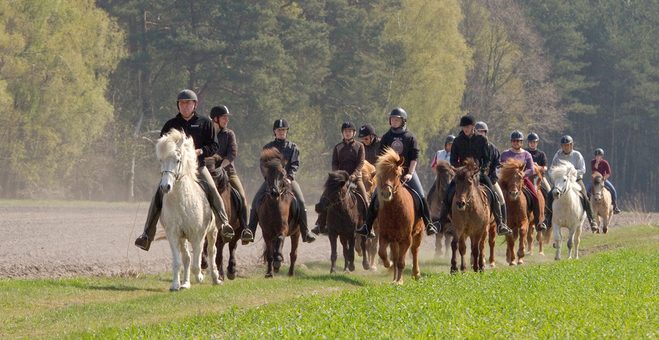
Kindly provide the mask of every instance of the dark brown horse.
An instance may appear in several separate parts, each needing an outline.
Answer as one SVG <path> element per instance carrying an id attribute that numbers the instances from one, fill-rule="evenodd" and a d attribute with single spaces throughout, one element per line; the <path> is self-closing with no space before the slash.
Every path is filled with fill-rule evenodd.
<path id="1" fill-rule="evenodd" d="M 266 278 L 273 278 L 273 273 L 278 273 L 284 259 L 282 254 L 284 242 L 288 235 L 291 239 L 290 266 L 288 276 L 294 276 L 294 270 L 301 233 L 298 225 L 293 203 L 294 197 L 293 193 L 285 175 L 285 159 L 276 148 L 262 150 L 261 161 L 261 170 L 265 177 L 267 187 L 265 197 L 258 210 L 258 218 L 265 244 L 264 257 L 268 265 Z"/>
<path id="2" fill-rule="evenodd" d="M 538 164 L 534 162 L 535 174 L 529 177 L 530 182 L 535 183 L 536 192 L 538 193 L 540 207 L 544 210 L 546 199 L 546 192 L 540 188 L 543 181 L 543 177 Z M 547 226 L 547 230 L 537 232 L 536 237 L 539 247 L 539 254 L 544 256 L 544 246 L 547 245 L 553 236 L 553 230 L 550 222 Z M 536 225 L 540 223 L 540 216 L 531 216 L 529 224 L 529 229 L 527 235 L 528 255 L 533 255 L 533 235 Z"/>
<path id="3" fill-rule="evenodd" d="M 456 190 L 452 205 L 452 240 L 451 245 L 452 249 L 451 270 L 452 274 L 457 271 L 457 251 L 460 250 L 461 262 L 460 271 L 466 271 L 465 255 L 466 251 L 466 237 L 471 238 L 471 250 L 472 254 L 471 261 L 474 271 L 478 272 L 484 270 L 484 247 L 488 233 L 488 229 L 493 222 L 493 217 L 490 211 L 488 199 L 485 191 L 486 187 L 478 182 L 479 170 L 475 163 L 472 159 L 467 159 L 464 166 L 456 170 L 455 179 Z"/>
<path id="4" fill-rule="evenodd" d="M 525 248 L 530 219 L 527 198 L 523 191 L 524 185 L 524 176 L 525 164 L 516 159 L 512 158 L 504 162 L 498 182 L 502 190 L 506 205 L 508 220 L 508 225 L 513 232 L 506 236 L 507 245 L 506 258 L 509 265 L 515 265 L 515 258 L 514 245 L 519 237 L 519 245 L 517 253 L 518 260 L 517 264 L 523 264 L 523 259 L 526 253 Z"/>
<path id="5" fill-rule="evenodd" d="M 355 250 L 359 256 L 363 257 L 362 263 L 365 270 L 377 271 L 376 265 L 377 249 L 379 237 L 378 236 L 379 233 L 378 220 L 376 219 L 373 224 L 372 229 L 377 237 L 370 239 L 362 236 L 358 236 L 355 245 Z M 370 202 L 370 198 L 375 190 L 376 184 L 375 167 L 367 161 L 364 161 L 364 164 L 362 168 L 362 179 L 366 190 L 369 196 L 365 199 Z"/>
<path id="6" fill-rule="evenodd" d="M 337 238 L 339 238 L 343 248 L 343 254 L 345 261 L 344 272 L 354 271 L 355 267 L 354 263 L 355 251 L 355 229 L 363 224 L 365 209 L 354 191 L 356 186 L 349 180 L 349 175 L 346 171 L 341 170 L 329 173 L 325 186 L 327 197 L 327 226 L 328 234 L 331 246 L 331 266 L 330 273 L 335 273 L 335 267 L 338 256 L 337 251 Z M 364 256 L 365 266 L 369 264 Z"/>
<path id="7" fill-rule="evenodd" d="M 404 160 L 392 149 L 387 147 L 376 163 L 376 178 L 379 206 L 377 219 L 379 224 L 379 254 L 386 268 L 393 267 L 394 275 L 393 285 L 403 283 L 402 275 L 408 250 L 412 251 L 413 261 L 412 276 L 417 280 L 420 276 L 418 261 L 418 254 L 423 235 L 423 223 L 420 217 L 415 216 L 415 209 L 412 195 L 403 185 L 401 181 Z M 387 250 L 390 246 L 393 263 L 388 259 Z"/>
<path id="8" fill-rule="evenodd" d="M 454 176 L 455 172 L 450 163 L 444 160 L 439 160 L 433 169 L 433 171 L 437 177 L 435 183 L 435 191 L 428 198 L 429 209 L 432 221 L 438 221 L 441 212 L 442 202 L 447 188 Z M 435 257 L 439 257 L 443 254 L 447 256 L 450 254 L 448 251 L 451 240 L 451 235 L 444 232 L 450 227 L 450 223 L 442 226 L 442 231 L 436 234 L 435 251 Z M 442 238 L 445 238 L 445 244 L 442 243 Z"/>

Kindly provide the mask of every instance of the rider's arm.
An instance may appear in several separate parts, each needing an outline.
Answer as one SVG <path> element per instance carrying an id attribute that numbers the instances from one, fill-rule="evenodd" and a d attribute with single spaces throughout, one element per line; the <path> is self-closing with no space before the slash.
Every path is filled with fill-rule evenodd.
<path id="1" fill-rule="evenodd" d="M 535 174 L 535 170 L 533 160 L 531 155 L 529 154 L 531 153 L 527 153 L 526 161 L 525 164 L 526 164 L 524 172 L 524 177 L 529 177 Z"/>
<path id="2" fill-rule="evenodd" d="M 292 182 L 295 178 L 296 174 L 299 167 L 299 160 L 300 156 L 299 151 L 297 145 L 293 144 L 293 152 L 290 160 L 288 173 L 287 174 L 287 178 Z"/>
<path id="3" fill-rule="evenodd" d="M 576 163 L 577 163 L 576 169 L 578 178 L 582 178 L 586 172 L 586 168 L 585 163 L 583 156 L 579 153 L 577 155 L 578 158 Z"/>
<path id="4" fill-rule="evenodd" d="M 331 169 L 332 167 L 332 171 L 338 171 L 339 169 L 339 163 L 338 154 L 338 150 L 341 144 L 335 146 L 333 151 Z"/>
<path id="5" fill-rule="evenodd" d="M 415 170 L 417 165 L 417 161 L 416 160 L 412 160 L 410 163 L 409 169 L 408 170 L 408 174 L 412 175 L 413 174 Z"/>
<path id="6" fill-rule="evenodd" d="M 354 171 L 352 175 L 356 176 L 360 176 L 361 174 L 364 163 L 365 157 L 365 149 L 363 144 L 358 142 L 354 143 L 358 146 L 358 150 L 357 157 L 358 161 Z"/>

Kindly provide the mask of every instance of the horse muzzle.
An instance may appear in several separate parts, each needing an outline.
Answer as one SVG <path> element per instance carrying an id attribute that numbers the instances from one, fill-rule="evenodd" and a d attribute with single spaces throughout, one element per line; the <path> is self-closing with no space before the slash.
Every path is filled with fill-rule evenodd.
<path id="1" fill-rule="evenodd" d="M 456 204 L 457 209 L 461 211 L 463 211 L 465 210 L 467 205 L 465 201 L 457 201 Z"/>
<path id="2" fill-rule="evenodd" d="M 558 190 L 554 189 L 551 192 L 554 200 L 558 200 L 556 199 L 560 198 L 561 194 Z"/>
<path id="3" fill-rule="evenodd" d="M 270 189 L 269 194 L 272 198 L 277 198 L 282 194 L 274 187 Z"/>
<path id="4" fill-rule="evenodd" d="M 392 200 L 393 196 L 393 192 L 390 190 L 383 190 L 383 191 L 381 194 L 383 201 L 388 202 L 389 202 Z"/>
<path id="5" fill-rule="evenodd" d="M 510 191 L 508 192 L 509 196 L 512 199 L 510 200 L 516 201 L 519 197 L 519 191 L 515 190 L 517 191 Z"/>

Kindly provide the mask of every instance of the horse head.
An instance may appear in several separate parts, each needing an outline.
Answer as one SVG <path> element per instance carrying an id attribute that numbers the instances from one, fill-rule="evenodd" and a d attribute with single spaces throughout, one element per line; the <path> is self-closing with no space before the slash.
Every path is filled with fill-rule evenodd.
<path id="1" fill-rule="evenodd" d="M 518 160 L 513 158 L 512 158 L 504 162 L 501 172 L 499 180 L 500 185 L 503 191 L 507 191 L 509 196 L 512 201 L 516 201 L 520 196 L 522 192 L 524 177 L 525 164 Z"/>
<path id="2" fill-rule="evenodd" d="M 592 197 L 598 202 L 600 202 L 603 198 L 603 185 L 604 181 L 603 176 L 597 171 L 592 174 L 592 180 L 591 197 Z"/>
<path id="3" fill-rule="evenodd" d="M 325 184 L 327 191 L 328 198 L 330 202 L 335 202 L 345 195 L 348 191 L 350 186 L 349 183 L 349 176 L 347 172 L 343 170 L 337 170 L 339 171 L 332 172 L 328 174 L 328 178 Z"/>
<path id="4" fill-rule="evenodd" d="M 554 200 L 560 199 L 559 198 L 573 188 L 576 182 L 577 173 L 576 170 L 572 164 L 566 163 L 568 164 L 560 165 L 551 168 L 551 175 L 554 183 L 554 187 L 551 192 Z"/>
<path id="5" fill-rule="evenodd" d="M 465 211 L 475 194 L 479 184 L 477 177 L 479 175 L 479 171 L 478 167 L 473 159 L 469 158 L 462 163 L 465 165 L 457 170 L 454 178 L 456 189 L 454 200 L 459 211 Z"/>
<path id="6" fill-rule="evenodd" d="M 400 178 L 403 171 L 402 165 L 404 164 L 404 157 L 400 157 L 392 148 L 387 147 L 381 156 L 379 156 L 376 165 L 376 169 L 377 177 L 376 181 L 377 185 L 378 195 L 384 202 L 388 202 L 392 200 L 393 196 L 402 185 Z"/>
<path id="7" fill-rule="evenodd" d="M 189 176 L 193 180 L 197 180 L 197 158 L 194 149 L 194 142 L 192 138 L 186 136 L 181 130 L 173 129 L 158 139 L 156 146 L 156 153 L 158 158 L 161 163 L 161 177 L 160 188 L 165 194 L 170 192 L 173 188 L 175 183 L 185 176 Z"/>
<path id="8" fill-rule="evenodd" d="M 277 199 L 290 188 L 290 184 L 286 181 L 285 160 L 282 154 L 275 148 L 263 149 L 260 163 L 262 173 L 265 179 L 267 189 L 266 192 L 272 199 Z"/>

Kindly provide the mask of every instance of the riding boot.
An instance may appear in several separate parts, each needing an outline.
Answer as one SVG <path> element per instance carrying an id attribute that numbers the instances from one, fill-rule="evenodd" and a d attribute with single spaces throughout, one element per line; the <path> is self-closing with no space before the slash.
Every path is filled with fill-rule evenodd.
<path id="1" fill-rule="evenodd" d="M 303 242 L 310 243 L 314 242 L 316 239 L 316 235 L 313 235 L 315 234 L 309 232 L 307 225 L 307 212 L 306 208 L 301 208 L 299 214 L 300 214 L 299 219 L 299 224 L 300 230 L 302 237 Z"/>
<path id="2" fill-rule="evenodd" d="M 442 201 L 442 205 L 440 213 L 440 216 L 438 220 L 435 224 L 438 231 L 439 232 L 449 233 L 449 229 L 444 229 L 444 225 L 450 222 L 449 220 L 449 216 L 453 199 L 455 192 L 455 184 L 452 180 L 448 186 L 446 190 L 445 195 Z"/>
<path id="3" fill-rule="evenodd" d="M 591 227 L 591 231 L 597 231 L 598 227 L 597 223 L 594 218 L 594 213 L 592 209 L 592 204 L 591 206 L 590 201 L 587 196 L 588 195 L 580 195 L 581 197 L 581 201 L 583 208 L 585 211 Z"/>
<path id="4" fill-rule="evenodd" d="M 552 218 L 553 210 L 552 212 L 552 207 L 554 199 L 553 195 L 550 193 L 545 197 L 547 198 L 545 206 L 545 223 L 547 227 L 551 226 Z"/>
<path id="5" fill-rule="evenodd" d="M 138 237 L 135 241 L 135 246 L 148 252 L 151 243 L 155 237 L 156 232 L 157 228 L 157 224 L 162 208 L 162 204 L 163 192 L 159 186 L 153 198 L 148 212 L 143 234 Z"/>
<path id="6" fill-rule="evenodd" d="M 240 196 L 241 204 L 239 215 L 239 220 L 240 226 L 244 228 L 241 234 L 241 240 L 243 245 L 247 244 L 254 241 L 254 233 L 248 228 L 247 221 L 247 207 L 243 197 L 239 195 Z"/>
<path id="7" fill-rule="evenodd" d="M 327 234 L 326 224 L 327 218 L 327 198 L 324 196 L 322 196 L 319 203 L 315 205 L 315 210 L 318 216 L 315 227 L 310 231 L 316 235 Z"/>
<path id="8" fill-rule="evenodd" d="M 366 215 L 365 224 L 361 227 L 355 230 L 355 233 L 364 236 L 368 238 L 375 238 L 375 234 L 372 230 L 372 226 L 377 216 L 378 210 L 378 205 L 377 193 L 374 193 L 371 199 Z"/>
<path id="9" fill-rule="evenodd" d="M 421 202 L 422 206 L 422 217 L 424 221 L 426 234 L 430 236 L 434 235 L 438 233 L 437 229 L 432 221 L 430 217 L 429 206 L 427 202 L 426 198 L 422 198 Z"/>
<path id="10" fill-rule="evenodd" d="M 250 216 L 249 221 L 248 228 L 254 235 L 256 232 L 256 230 L 258 222 L 258 208 L 253 205 L 252 206 L 250 210 Z"/>
<path id="11" fill-rule="evenodd" d="M 502 218 L 502 222 L 505 224 L 507 224 L 507 210 L 505 202 L 503 202 L 500 206 Z"/>
<path id="12" fill-rule="evenodd" d="M 500 204 L 498 201 L 497 195 L 493 195 L 494 199 L 490 206 L 492 210 L 495 220 L 497 224 L 497 234 L 501 236 L 510 234 L 512 231 L 506 224 L 507 220 L 504 220 L 502 211 L 506 210 L 505 209 L 505 205 Z"/>

